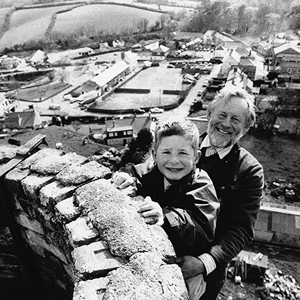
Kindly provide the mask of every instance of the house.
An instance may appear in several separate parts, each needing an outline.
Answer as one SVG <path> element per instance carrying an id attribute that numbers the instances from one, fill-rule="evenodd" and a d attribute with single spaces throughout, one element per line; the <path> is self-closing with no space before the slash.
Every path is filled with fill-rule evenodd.
<path id="1" fill-rule="evenodd" d="M 71 64 L 72 60 L 76 58 L 85 57 L 91 55 L 95 53 L 93 49 L 88 47 L 84 47 L 82 48 L 74 49 L 58 52 L 48 53 L 47 56 L 47 61 L 51 64 Z"/>
<path id="2" fill-rule="evenodd" d="M 254 46 L 254 50 L 255 50 L 260 54 L 267 59 L 270 58 L 268 59 L 272 58 L 272 52 L 273 44 L 268 41 L 262 40 L 264 41 L 259 42 L 258 44 Z"/>
<path id="3" fill-rule="evenodd" d="M 251 51 L 251 47 L 247 45 L 241 41 L 225 40 L 222 45 L 225 49 L 230 50 L 235 50 L 239 49 L 239 52 L 243 54 L 244 55 L 249 55 L 247 54 Z"/>
<path id="4" fill-rule="evenodd" d="M 155 124 L 151 116 L 137 116 L 130 118 L 107 120 L 105 121 L 106 128 L 105 128 L 107 144 L 110 145 L 126 145 L 132 138 L 136 138 L 139 131 L 143 128 L 148 128 L 152 131 L 154 130 Z"/>
<path id="5" fill-rule="evenodd" d="M 1 94 L 0 97 L 0 117 L 3 117 L 5 112 L 11 111 L 9 110 L 15 105 L 12 105 L 11 101 L 6 98 L 5 98 L 3 94 Z"/>
<path id="6" fill-rule="evenodd" d="M 137 53 L 134 53 L 130 51 L 126 51 L 121 53 L 121 57 L 125 62 L 129 64 L 130 73 L 137 69 L 138 65 L 138 62 L 137 57 L 138 57 Z"/>
<path id="7" fill-rule="evenodd" d="M 99 91 L 99 96 L 103 95 L 105 93 L 110 90 L 122 80 L 126 75 L 130 74 L 130 65 L 125 61 L 123 60 L 116 63 L 112 66 L 106 69 L 102 72 L 85 83 L 84 84 L 84 85 L 88 84 L 89 85 L 94 85 L 95 89 Z"/>
<path id="8" fill-rule="evenodd" d="M 173 39 L 174 41 L 183 42 L 186 44 L 192 41 L 196 40 L 198 41 L 199 39 L 202 43 L 203 41 L 203 34 L 198 32 L 185 32 L 175 31 L 177 32 L 173 32 Z"/>
<path id="9" fill-rule="evenodd" d="M 34 109 L 24 111 L 9 113 L 6 118 L 5 116 L 4 123 L 5 127 L 11 129 L 34 129 L 41 128 L 42 124 L 42 119 L 41 121 L 40 114 Z"/>
<path id="10" fill-rule="evenodd" d="M 158 45 L 160 46 L 152 51 L 152 56 L 157 57 L 165 58 L 165 57 L 169 51 L 169 48 L 162 45 Z"/>
<path id="11" fill-rule="evenodd" d="M 118 145 L 122 145 L 124 146 L 130 142 L 130 141 L 133 137 L 133 129 L 132 125 L 123 126 L 119 125 L 120 126 L 114 126 L 107 128 L 106 133 L 106 138 L 107 144 L 111 146 Z"/>
<path id="12" fill-rule="evenodd" d="M 277 71 L 279 74 L 282 73 L 287 73 L 289 74 L 291 79 L 299 79 L 300 77 L 300 49 L 296 46 L 290 43 L 286 43 L 277 47 L 273 48 L 273 63 L 272 61 L 273 70 Z"/>
<path id="13" fill-rule="evenodd" d="M 248 78 L 249 78 L 252 80 L 256 79 L 255 78 L 256 70 L 256 65 L 254 61 L 249 57 L 242 57 L 239 62 L 238 65 L 238 66 L 243 72 L 247 74 Z"/>
<path id="14" fill-rule="evenodd" d="M 253 82 L 252 80 L 248 78 L 247 74 L 237 67 L 234 67 L 229 71 L 227 79 L 225 86 L 232 85 L 234 85 L 244 89 L 251 93 L 253 92 Z"/>
<path id="15" fill-rule="evenodd" d="M 11 69 L 19 67 L 17 66 L 23 61 L 19 58 L 14 56 L 10 56 L 4 55 L 0 58 L 0 65 L 1 69 L 6 69 L 8 70 Z"/>
<path id="16" fill-rule="evenodd" d="M 114 40 L 112 43 L 112 47 L 116 48 L 120 47 L 124 47 L 125 46 L 125 42 L 123 41 L 118 40 Z"/>
<path id="17" fill-rule="evenodd" d="M 44 64 L 47 60 L 47 56 L 44 51 L 40 50 L 37 50 L 28 60 L 31 65 L 33 66 L 41 64 Z"/>
<path id="18" fill-rule="evenodd" d="M 159 40 L 155 42 L 150 44 L 143 47 L 141 51 L 139 52 L 138 56 L 138 60 L 141 61 L 159 61 L 164 60 L 166 56 L 169 51 L 169 48 L 165 46 L 159 44 Z"/>
<path id="19" fill-rule="evenodd" d="M 149 41 L 140 41 L 140 42 L 136 44 L 131 47 L 132 52 L 137 52 L 146 51 L 150 52 L 155 49 L 159 47 L 159 40 L 153 40 Z"/>
<path id="20" fill-rule="evenodd" d="M 239 63 L 239 55 L 236 56 L 236 58 L 234 58 L 234 50 L 231 50 L 223 59 L 223 63 L 221 67 L 221 73 L 227 75 L 229 72 L 233 67 L 237 67 Z"/>
<path id="21" fill-rule="evenodd" d="M 207 30 L 203 36 L 204 45 L 205 44 L 213 44 L 217 46 L 224 43 L 225 42 L 232 41 L 234 40 L 229 37 L 214 30 Z"/>

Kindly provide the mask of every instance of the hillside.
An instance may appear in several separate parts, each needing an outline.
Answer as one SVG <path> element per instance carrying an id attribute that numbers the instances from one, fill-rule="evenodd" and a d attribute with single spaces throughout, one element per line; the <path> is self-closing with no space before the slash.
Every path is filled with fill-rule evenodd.
<path id="1" fill-rule="evenodd" d="M 132 33 L 142 29 L 143 26 L 151 27 L 160 22 L 162 15 L 166 13 L 166 10 L 159 10 L 157 5 L 137 4 L 130 1 L 126 2 L 110 4 L 104 2 L 100 3 L 87 4 L 85 1 L 70 1 L 66 2 L 49 5 L 39 5 L 15 8 L 4 8 L 0 9 L 0 51 L 19 45 L 53 37 L 55 39 L 73 35 L 77 36 L 85 33 L 88 38 L 94 35 L 102 35 Z M 178 11 L 182 7 L 175 7 L 167 9 Z"/>

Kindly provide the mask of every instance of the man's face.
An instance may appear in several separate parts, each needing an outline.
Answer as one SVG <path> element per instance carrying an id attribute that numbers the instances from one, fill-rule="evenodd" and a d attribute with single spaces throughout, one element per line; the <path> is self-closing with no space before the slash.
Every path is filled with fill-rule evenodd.
<path id="1" fill-rule="evenodd" d="M 246 121 L 248 110 L 247 102 L 243 99 L 235 96 L 229 99 L 226 103 L 224 100 L 219 102 L 212 111 L 209 117 L 208 128 L 208 136 L 211 144 L 215 147 L 221 148 L 229 146 L 237 142 L 243 135 L 247 131 L 246 127 Z"/>

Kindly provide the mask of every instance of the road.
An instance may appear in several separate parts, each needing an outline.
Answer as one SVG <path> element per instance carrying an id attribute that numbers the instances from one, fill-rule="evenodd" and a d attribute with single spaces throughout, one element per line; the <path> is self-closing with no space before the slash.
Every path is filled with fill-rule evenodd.
<path id="1" fill-rule="evenodd" d="M 203 89 L 202 85 L 205 80 L 208 76 L 209 75 L 201 75 L 200 77 L 190 91 L 183 102 L 176 108 L 165 112 L 159 115 L 157 113 L 157 118 L 160 119 L 166 117 L 187 117 L 189 114 L 190 107 L 193 102 L 197 97 L 198 91 Z"/>

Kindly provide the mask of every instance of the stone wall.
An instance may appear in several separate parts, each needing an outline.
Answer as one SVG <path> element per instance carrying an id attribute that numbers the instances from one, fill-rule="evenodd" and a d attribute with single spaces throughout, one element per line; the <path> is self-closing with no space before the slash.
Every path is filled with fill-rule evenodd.
<path id="1" fill-rule="evenodd" d="M 259 242 L 276 245 L 300 249 L 300 211 L 299 207 L 291 206 L 281 206 L 270 203 L 264 203 L 261 207 L 255 226 L 255 240 Z"/>
<path id="2" fill-rule="evenodd" d="M 13 212 L 15 227 L 27 259 L 34 275 L 37 287 L 44 294 L 43 299 L 105 300 L 118 299 L 139 300 L 148 299 L 163 300 L 189 299 L 180 268 L 175 263 L 175 252 L 168 238 L 162 228 L 156 225 L 147 225 L 141 216 L 136 212 L 136 208 L 143 199 L 135 196 L 132 188 L 121 192 L 110 183 L 111 171 L 97 161 L 96 157 L 86 158 L 73 153 L 66 154 L 59 150 L 45 147 L 29 157 L 6 174 L 3 188 L 7 205 Z"/>

